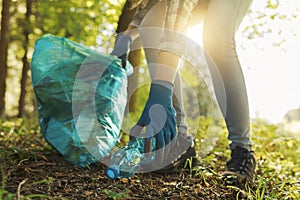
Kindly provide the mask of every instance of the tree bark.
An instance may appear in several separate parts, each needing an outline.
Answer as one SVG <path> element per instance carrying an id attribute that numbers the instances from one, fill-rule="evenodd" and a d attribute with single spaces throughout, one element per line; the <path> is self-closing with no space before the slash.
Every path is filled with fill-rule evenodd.
<path id="1" fill-rule="evenodd" d="M 19 100 L 18 113 L 18 118 L 23 117 L 24 113 L 25 102 L 26 92 L 27 81 L 28 77 L 29 65 L 27 54 L 28 53 L 29 35 L 31 31 L 30 24 L 30 17 L 32 13 L 32 0 L 26 0 L 26 6 L 25 23 L 29 23 L 22 28 L 24 28 L 23 32 L 24 34 L 24 38 L 25 38 L 23 43 L 24 55 L 22 59 L 23 64 L 22 73 L 20 84 L 21 88 Z"/>
<path id="2" fill-rule="evenodd" d="M 10 12 L 9 12 L 11 1 L 9 0 L 2 0 L 2 10 L 1 14 L 2 18 L 1 23 L 0 47 L 0 115 L 4 115 L 5 113 L 5 96 L 6 86 L 7 66 L 8 47 L 9 45 L 9 26 Z"/>

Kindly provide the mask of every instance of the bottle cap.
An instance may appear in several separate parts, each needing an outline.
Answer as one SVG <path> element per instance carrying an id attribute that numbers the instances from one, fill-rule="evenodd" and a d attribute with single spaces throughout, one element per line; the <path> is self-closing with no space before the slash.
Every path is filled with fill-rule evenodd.
<path id="1" fill-rule="evenodd" d="M 109 179 L 113 180 L 117 178 L 119 175 L 119 169 L 116 167 L 110 167 L 106 169 L 106 175 L 107 175 Z"/>

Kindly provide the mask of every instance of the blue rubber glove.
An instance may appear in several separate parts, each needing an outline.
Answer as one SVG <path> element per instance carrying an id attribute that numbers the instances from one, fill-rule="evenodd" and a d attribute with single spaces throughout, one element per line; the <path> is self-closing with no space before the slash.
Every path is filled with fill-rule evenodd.
<path id="1" fill-rule="evenodd" d="M 111 55 L 115 55 L 116 56 L 122 60 L 122 66 L 124 67 L 126 66 L 127 58 L 128 54 L 130 50 L 130 46 L 132 42 L 132 41 L 131 37 L 125 34 L 122 34 L 118 36 L 113 50 L 111 53 Z"/>
<path id="2" fill-rule="evenodd" d="M 155 145 L 157 151 L 161 149 L 160 154 L 156 154 L 159 158 L 162 163 L 165 154 L 166 156 L 169 152 L 170 148 L 165 146 L 171 142 L 177 136 L 176 127 L 176 113 L 173 107 L 172 100 L 173 86 L 171 83 L 163 81 L 154 81 L 151 85 L 149 96 L 141 116 L 137 123 L 130 131 L 131 136 L 139 136 L 142 130 L 146 125 L 146 137 L 148 138 L 155 137 L 156 144 Z M 146 146 L 152 144 L 145 142 L 145 151 L 146 153 L 150 152 L 152 148 Z"/>

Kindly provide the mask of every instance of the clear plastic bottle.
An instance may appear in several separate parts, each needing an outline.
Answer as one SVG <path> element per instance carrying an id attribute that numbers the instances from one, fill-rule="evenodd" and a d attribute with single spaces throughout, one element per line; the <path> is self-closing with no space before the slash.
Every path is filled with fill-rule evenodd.
<path id="1" fill-rule="evenodd" d="M 127 146 L 123 146 L 116 150 L 113 154 L 110 159 L 109 167 L 106 169 L 106 173 L 107 177 L 113 180 L 117 178 L 126 178 L 131 176 L 134 175 L 138 167 L 139 167 L 143 164 L 146 164 L 150 162 L 154 159 L 155 153 L 153 152 L 145 154 L 144 153 L 144 141 L 146 141 L 142 138 L 135 138 L 130 141 Z M 155 149 L 154 143 L 155 145 L 154 139 L 152 139 L 152 149 Z"/>

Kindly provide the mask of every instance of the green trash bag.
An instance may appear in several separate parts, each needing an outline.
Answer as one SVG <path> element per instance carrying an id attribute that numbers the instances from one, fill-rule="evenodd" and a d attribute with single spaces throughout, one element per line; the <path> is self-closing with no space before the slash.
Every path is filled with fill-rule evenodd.
<path id="1" fill-rule="evenodd" d="M 84 46 L 71 41 L 65 38 L 58 38 L 50 34 L 46 34 L 36 41 L 31 65 L 32 83 L 37 102 L 39 123 L 45 140 L 61 153 L 66 161 L 82 167 L 98 161 L 106 157 L 110 152 L 118 139 L 121 127 L 127 99 L 127 77 L 131 74 L 133 70 L 132 66 L 128 63 L 125 69 L 121 67 L 121 60 L 113 56 L 94 51 Z"/>

